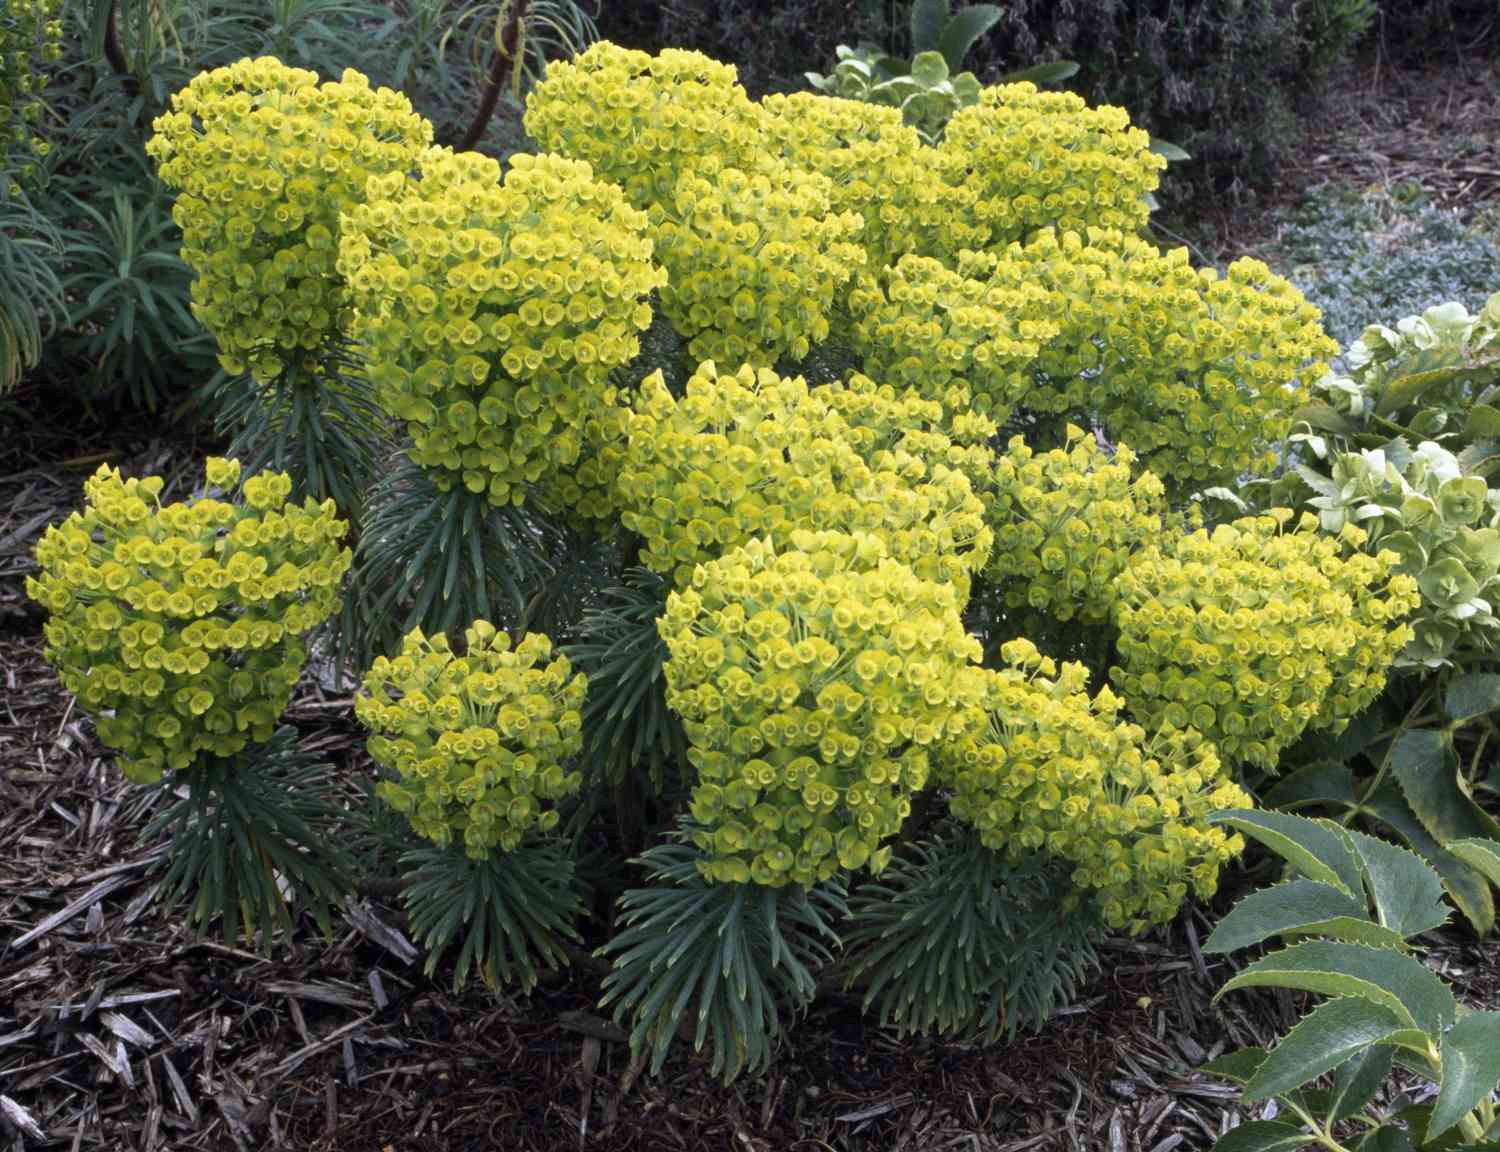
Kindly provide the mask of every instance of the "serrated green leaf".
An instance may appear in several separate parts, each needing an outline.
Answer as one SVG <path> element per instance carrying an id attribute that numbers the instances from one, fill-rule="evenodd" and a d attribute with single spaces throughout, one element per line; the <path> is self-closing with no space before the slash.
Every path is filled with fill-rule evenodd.
<path id="1" fill-rule="evenodd" d="M 1267 1049 L 1259 1046 L 1252 1046 L 1223 1055 L 1200 1066 L 1199 1071 L 1242 1085 L 1247 1082 L 1267 1056 Z"/>
<path id="2" fill-rule="evenodd" d="M 1500 1084 L 1500 1012 L 1474 1012 L 1460 1018 L 1442 1040 L 1442 1081 L 1428 1126 L 1427 1136 L 1429 1140 L 1439 1137 L 1490 1096 Z"/>
<path id="3" fill-rule="evenodd" d="M 1338 761 L 1319 761 L 1303 767 L 1279 780 L 1265 797 L 1266 807 L 1284 810 L 1313 805 L 1328 805 L 1346 808 L 1357 807 L 1358 799 L 1353 771 L 1346 762 Z"/>
<path id="4" fill-rule="evenodd" d="M 1351 996 L 1328 1001 L 1307 1014 L 1271 1051 L 1245 1086 L 1243 1094 L 1247 1100 L 1264 1099 L 1292 1091 L 1336 1068 L 1372 1046 L 1381 1044 L 1407 1027 L 1406 1023 L 1389 1009 L 1359 997 Z"/>
<path id="5" fill-rule="evenodd" d="M 1385 841 L 1352 830 L 1349 834 L 1363 866 L 1367 884 L 1375 904 L 1379 921 L 1404 939 L 1438 927 L 1448 919 L 1440 876 L 1416 854 Z"/>
<path id="6" fill-rule="evenodd" d="M 1352 937 L 1377 946 L 1396 947 L 1402 943 L 1401 936 L 1370 921 L 1364 901 L 1328 884 L 1302 878 L 1253 891 L 1232 908 L 1214 928 L 1203 949 L 1208 952 L 1227 953 L 1246 948 L 1272 937 L 1295 933 L 1319 933 L 1322 927 L 1336 921 L 1354 921 L 1339 936 L 1354 933 Z"/>
<path id="7" fill-rule="evenodd" d="M 1482 874 L 1495 886 L 1500 887 L 1500 842 L 1488 839 L 1473 838 L 1451 842 L 1448 846 L 1455 856 Z"/>
<path id="8" fill-rule="evenodd" d="M 1347 1061 L 1337 1070 L 1325 1115 L 1329 1123 L 1349 1118 L 1359 1113 L 1381 1088 L 1388 1076 L 1393 1062 L 1393 1049 L 1387 1045 L 1378 1045 Z"/>
<path id="9" fill-rule="evenodd" d="M 1500 709 L 1500 674 L 1492 673 L 1471 672 L 1458 676 L 1451 680 L 1444 695 L 1444 712 L 1457 724 Z"/>
<path id="10" fill-rule="evenodd" d="M 1454 1019 L 1457 1004 L 1451 990 L 1430 970 L 1414 958 L 1398 952 L 1335 941 L 1316 941 L 1295 945 L 1254 962 L 1225 984 L 1214 1000 L 1235 989 L 1252 986 L 1293 988 L 1330 996 L 1357 996 L 1387 1008 L 1406 1024 L 1435 1039 Z"/>
<path id="11" fill-rule="evenodd" d="M 1399 789 L 1394 784 L 1388 784 L 1373 796 L 1366 798 L 1364 807 L 1396 832 L 1419 855 L 1437 870 L 1450 897 L 1480 936 L 1486 936 L 1494 927 L 1495 907 L 1490 884 L 1483 875 L 1435 840 L 1411 811 Z"/>
<path id="12" fill-rule="evenodd" d="M 954 14 L 942 31 L 937 47 L 952 72 L 959 72 L 967 55 L 979 39 L 994 27 L 1002 15 L 1000 8 L 992 4 L 974 4 L 960 10 Z"/>
<path id="13" fill-rule="evenodd" d="M 1313 1143 L 1314 1137 L 1298 1125 L 1277 1121 L 1258 1120 L 1244 1123 L 1226 1133 L 1213 1146 L 1212 1152 L 1285 1152 Z"/>
<path id="14" fill-rule="evenodd" d="M 1444 844 L 1463 839 L 1500 839 L 1500 827 L 1468 794 L 1461 784 L 1459 763 L 1449 732 L 1429 729 L 1407 730 L 1399 737 L 1391 754 L 1391 769 L 1408 804 L 1423 826 L 1437 841 Z"/>
<path id="15" fill-rule="evenodd" d="M 1334 886 L 1352 897 L 1364 889 L 1359 865 L 1344 829 L 1328 820 L 1314 820 L 1287 813 L 1264 810 L 1237 810 L 1216 813 L 1210 818 L 1213 823 L 1226 824 L 1250 836 L 1281 856 L 1307 878 Z"/>

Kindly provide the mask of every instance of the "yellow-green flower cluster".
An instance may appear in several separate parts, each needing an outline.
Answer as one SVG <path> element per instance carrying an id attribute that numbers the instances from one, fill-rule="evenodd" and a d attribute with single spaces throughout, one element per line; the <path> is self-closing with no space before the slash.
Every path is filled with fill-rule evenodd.
<path id="1" fill-rule="evenodd" d="M 668 49 L 654 55 L 601 41 L 569 61 L 549 63 L 546 76 L 528 95 L 523 125 L 542 150 L 589 162 L 602 179 L 618 184 L 637 207 L 645 208 L 669 202 L 681 173 L 710 161 L 740 168 L 749 165 L 759 150 L 758 117 L 733 68 L 696 52 Z"/>
<path id="2" fill-rule="evenodd" d="M 337 611 L 339 586 L 352 554 L 339 544 L 346 530 L 331 501 L 288 504 L 292 480 L 282 473 L 264 473 L 241 481 L 238 461 L 211 458 L 207 465 L 207 481 L 226 497 L 161 504 L 162 478 L 127 479 L 105 465 L 85 485 L 85 507 L 48 530 L 36 549 L 41 576 L 28 580 L 28 594 L 49 611 L 46 653 L 66 687 L 94 714 L 100 739 L 120 752 L 121 766 L 130 779 L 149 783 L 166 769 L 185 770 L 202 754 L 225 758 L 271 736 L 306 659 L 303 635 Z"/>
<path id="3" fill-rule="evenodd" d="M 706 361 L 689 381 L 682 399 L 671 396 L 659 372 L 648 378 L 634 399 L 626 460 L 618 484 L 623 526 L 643 538 L 641 562 L 687 587 L 696 567 L 760 536 L 783 541 L 790 529 L 836 530 L 880 536 L 885 551 L 924 580 L 952 583 L 961 603 L 967 600 L 970 576 L 985 564 L 991 540 L 982 505 L 964 469 L 964 454 L 939 429 L 941 408 L 912 395 L 901 397 L 857 375 L 846 385 L 810 389 L 801 377 L 778 377 L 772 370 L 743 367 L 731 377 Z"/>
<path id="4" fill-rule="evenodd" d="M 497 504 L 522 502 L 528 486 L 569 476 L 577 489 L 569 506 L 602 515 L 611 478 L 598 463 L 600 453 L 623 433 L 623 417 L 609 382 L 610 371 L 634 358 L 652 313 L 644 298 L 662 284 L 642 212 L 629 206 L 618 188 L 595 180 L 587 164 L 551 155 L 513 157 L 502 182 L 498 162 L 480 155 L 432 148 L 422 157 L 420 179 L 398 174 L 371 183 L 371 199 L 347 215 L 338 266 L 356 306 L 351 331 L 362 343 L 377 401 L 393 418 L 406 421 L 412 460 L 433 471 L 440 486 L 459 482 Z M 576 469 L 584 449 L 591 449 L 592 471 Z"/>
<path id="5" fill-rule="evenodd" d="M 1421 601 L 1414 578 L 1392 572 L 1400 558 L 1392 551 L 1373 556 L 1349 550 L 1364 534 L 1351 524 L 1345 540 L 1318 532 L 1316 517 L 1306 512 L 1293 530 L 1283 530 L 1293 513 L 1283 509 L 1171 540 L 1139 552 L 1115 581 L 1119 665 L 1109 675 L 1133 713 L 1150 727 L 1193 728 L 1215 743 L 1227 764 L 1247 763 L 1274 772 L 1279 754 L 1309 728 L 1339 731 L 1382 692 L 1390 665 L 1412 633 L 1403 620 Z"/>
<path id="6" fill-rule="evenodd" d="M 182 257 L 198 274 L 193 286 L 193 312 L 218 341 L 222 365 L 230 372 L 249 370 L 259 382 L 275 378 L 289 363 L 317 363 L 319 350 L 342 330 L 347 311 L 342 280 L 336 275 L 341 215 L 363 201 L 370 177 L 408 170 L 431 140 L 432 126 L 413 111 L 405 96 L 385 88 L 372 89 L 363 74 L 347 69 L 340 81 L 319 83 L 317 75 L 265 57 L 203 72 L 172 97 L 171 110 L 155 120 L 156 134 L 146 146 L 164 182 L 179 192 L 173 215 L 183 232 Z"/>
<path id="7" fill-rule="evenodd" d="M 878 535 L 794 531 L 785 538 L 791 549 L 778 553 L 768 541 L 756 540 L 695 570 L 691 587 L 671 593 L 659 629 L 671 655 L 666 665 L 667 703 L 682 717 L 697 775 L 691 806 L 705 876 L 712 881 L 812 885 L 840 869 L 883 868 L 891 850 L 881 843 L 897 832 L 928 775 L 930 750 L 961 735 L 981 698 L 980 645 L 963 630 L 954 586 L 922 580 L 887 555 Z"/>
<path id="8" fill-rule="evenodd" d="M 37 155 L 46 155 L 47 143 L 36 136 L 34 126 L 43 110 L 40 94 L 48 79 L 42 65 L 60 59 L 62 33 L 61 0 L 7 0 L 4 10 L 0 12 L 0 159 L 15 149 L 24 149 Z M 11 160 L 19 165 L 18 178 L 30 175 L 33 167 L 29 159 L 12 155 Z M 8 175 L 0 189 L 0 196 L 16 194 L 20 187 Z"/>
<path id="9" fill-rule="evenodd" d="M 831 204 L 834 212 L 858 211 L 864 223 L 857 239 L 865 250 L 867 268 L 880 269 L 906 254 L 932 255 L 937 252 L 950 211 L 950 189 L 940 175 L 950 158 L 923 143 L 915 129 L 905 124 L 899 109 L 809 92 L 766 95 L 758 104 L 767 145 L 794 167 L 821 174 L 831 180 Z"/>
<path id="10" fill-rule="evenodd" d="M 940 749 L 936 777 L 951 790 L 951 812 L 975 828 L 985 846 L 1018 858 L 1040 851 L 1073 864 L 1073 883 L 1094 893 L 1108 925 L 1136 932 L 1174 917 L 1190 888 L 1203 898 L 1215 893 L 1220 868 L 1243 849 L 1242 838 L 1209 824 L 1207 817 L 1217 809 L 1248 807 L 1252 801 L 1222 774 L 1213 746 L 1193 733 L 1164 732 L 1149 740 L 1144 730 L 1117 717 L 1122 704 L 1105 686 L 1090 699 L 1087 668 L 1080 664 L 1057 666 L 1023 639 L 1004 645 L 1005 669 L 984 671 L 983 720 Z"/>
<path id="11" fill-rule="evenodd" d="M 987 503 L 995 541 L 986 575 L 1001 589 L 1008 608 L 1032 608 L 1063 622 L 1078 617 L 1089 624 L 1108 620 L 1114 601 L 1113 582 L 1135 551 L 1159 538 L 1167 512 L 1163 485 L 1152 473 L 1134 469 L 1135 456 L 1126 445 L 1117 447 L 1111 460 L 1091 435 L 1070 424 L 1065 447 L 1039 454 L 1033 452 L 1019 435 L 1010 440 L 1007 450 L 996 458 Z"/>
<path id="12" fill-rule="evenodd" d="M 1002 248 L 1045 227 L 1082 231 L 1093 226 L 1133 233 L 1145 226 L 1149 213 L 1147 197 L 1157 186 L 1166 161 L 1151 151 L 1149 134 L 1130 125 L 1127 112 L 1114 106 L 1092 107 L 1072 92 L 1043 92 L 1027 82 L 985 88 L 977 105 L 961 109 L 951 118 L 939 149 L 950 166 L 955 195 L 946 230 L 946 254 L 955 259 L 959 251 Z"/>
<path id="13" fill-rule="evenodd" d="M 857 213 L 833 210 L 828 178 L 769 159 L 749 170 L 731 167 L 689 171 L 682 176 L 654 231 L 659 258 L 669 274 L 660 296 L 664 312 L 695 357 L 737 364 L 748 362 L 769 365 L 785 357 L 799 361 L 828 336 L 837 293 L 864 262 L 864 250 L 856 242 L 863 220 Z"/>
<path id="14" fill-rule="evenodd" d="M 861 277 L 847 297 L 852 320 L 851 341 L 867 374 L 896 386 L 914 388 L 924 396 L 942 402 L 949 413 L 963 413 L 972 407 L 1001 422 L 1033 387 L 1032 367 L 1043 345 L 1059 333 L 1059 319 L 1051 311 L 1052 300 L 1044 289 L 1025 283 L 987 283 L 929 257 L 908 256 L 874 274 Z"/>
<path id="15" fill-rule="evenodd" d="M 1010 247 L 995 263 L 988 282 L 991 288 L 1044 290 L 1062 330 L 1044 345 L 1035 365 L 1040 382 L 1025 398 L 1028 408 L 1100 422 L 1112 440 L 1129 443 L 1147 467 L 1168 482 L 1190 487 L 1230 482 L 1275 466 L 1276 450 L 1306 394 L 1301 382 L 1318 379 L 1337 347 L 1321 329 L 1319 312 L 1288 282 L 1254 259 L 1236 260 L 1222 279 L 1213 268 L 1193 269 L 1184 248 L 1162 253 L 1154 245 L 1117 233 L 1042 232 L 1028 244 Z"/>
<path id="16" fill-rule="evenodd" d="M 356 703 L 356 715 L 369 731 L 368 750 L 380 765 L 398 777 L 379 782 L 377 794 L 409 819 L 414 831 L 443 847 L 459 838 L 470 858 L 484 859 L 495 849 L 513 851 L 529 831 L 554 829 L 559 818 L 556 802 L 577 793 L 582 777 L 569 763 L 581 751 L 581 710 L 587 683 L 562 654 L 555 656 L 548 636 L 531 633 L 512 649 L 509 637 L 481 619 L 467 629 L 464 655 L 455 654 L 444 635 L 428 638 L 419 630 L 407 635 L 397 658 L 378 657 L 364 679 L 364 695 Z"/>

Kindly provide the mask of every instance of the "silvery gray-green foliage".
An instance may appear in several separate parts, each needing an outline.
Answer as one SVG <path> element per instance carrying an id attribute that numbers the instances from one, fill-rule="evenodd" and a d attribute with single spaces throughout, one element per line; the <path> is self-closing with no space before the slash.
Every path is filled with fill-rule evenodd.
<path id="1" fill-rule="evenodd" d="M 1494 1149 L 1500 1133 L 1496 1094 L 1500 1081 L 1500 1012 L 1471 1011 L 1458 1002 L 1451 988 L 1416 956 L 1414 939 L 1447 920 L 1439 878 L 1416 854 L 1333 823 L 1270 811 L 1220 812 L 1218 819 L 1259 841 L 1286 861 L 1291 878 L 1247 896 L 1217 925 L 1204 950 L 1223 954 L 1279 938 L 1287 945 L 1245 966 L 1217 994 L 1251 986 L 1283 988 L 1327 997 L 1271 1049 L 1247 1048 L 1206 1065 L 1205 1071 L 1239 1083 L 1246 1101 L 1277 1100 L 1275 1119 L 1250 1120 L 1220 1138 L 1215 1152 L 1269 1152 L 1315 1145 L 1330 1152 L 1358 1149 L 1407 1152 L 1440 1139 L 1442 1149 Z M 1383 1107 L 1377 1101 L 1394 1062 L 1437 1087 L 1431 1102 L 1417 1106 L 1403 1093 Z M 1475 848 L 1500 869 L 1494 844 Z"/>

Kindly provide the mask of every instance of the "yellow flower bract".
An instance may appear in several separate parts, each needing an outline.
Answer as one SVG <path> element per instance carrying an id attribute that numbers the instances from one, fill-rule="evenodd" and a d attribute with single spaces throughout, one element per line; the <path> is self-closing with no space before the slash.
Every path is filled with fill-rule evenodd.
<path id="1" fill-rule="evenodd" d="M 788 533 L 784 552 L 759 538 L 695 570 L 690 587 L 672 593 L 658 627 L 671 655 L 666 670 L 668 704 L 682 717 L 697 775 L 691 806 L 705 874 L 712 881 L 810 885 L 843 869 L 882 869 L 914 795 L 927 781 L 930 754 L 942 741 L 958 737 L 982 695 L 979 642 L 964 632 L 953 585 L 922 580 L 888 554 L 878 535 L 798 531 Z"/>
<path id="2" fill-rule="evenodd" d="M 320 83 L 317 74 L 265 57 L 203 72 L 173 96 L 170 111 L 157 118 L 147 149 L 165 183 L 178 191 L 173 215 L 183 232 L 182 257 L 198 274 L 193 286 L 193 312 L 218 341 L 222 365 L 231 373 L 247 370 L 259 381 L 271 380 L 293 362 L 318 366 L 320 348 L 344 332 L 348 317 L 342 281 L 336 273 L 341 215 L 363 201 L 369 178 L 408 170 L 431 141 L 432 127 L 399 92 L 372 87 L 361 73 L 347 69 L 340 80 Z"/>
<path id="3" fill-rule="evenodd" d="M 1220 868 L 1243 849 L 1242 837 L 1209 824 L 1207 817 L 1215 810 L 1250 806 L 1250 797 L 1224 777 L 1213 746 L 1193 733 L 1163 733 L 1150 739 L 1142 728 L 1117 718 L 1122 702 L 1105 687 L 1092 697 L 1087 694 L 1088 671 L 1080 664 L 1057 665 L 1024 639 L 1004 645 L 1005 668 L 984 671 L 983 721 L 969 725 L 964 736 L 944 744 L 937 759 L 939 782 L 952 790 L 951 811 L 975 829 L 986 846 L 1016 858 L 1040 851 L 1072 863 L 1074 883 L 1094 894 L 1108 924 L 1135 932 L 1173 918 L 1190 888 L 1205 899 L 1215 892 Z"/>
<path id="4" fill-rule="evenodd" d="M 241 481 L 238 461 L 209 459 L 208 483 L 233 499 L 202 497 L 180 503 L 161 504 L 162 478 L 127 479 L 105 465 L 85 485 L 85 508 L 50 528 L 36 547 L 41 576 L 28 580 L 28 594 L 49 611 L 46 653 L 66 687 L 93 713 L 100 738 L 119 752 L 123 769 L 132 780 L 148 783 L 168 768 L 185 770 L 201 755 L 228 757 L 271 736 L 306 659 L 303 635 L 337 611 L 340 583 L 352 559 L 332 502 L 290 504 L 291 479 L 281 473 L 264 473 Z"/>
<path id="5" fill-rule="evenodd" d="M 364 694 L 356 702 L 356 715 L 369 731 L 368 749 L 377 762 L 397 777 L 377 784 L 378 795 L 407 817 L 416 833 L 444 846 L 458 839 L 469 856 L 480 860 L 496 849 L 512 851 L 531 830 L 546 831 L 558 824 L 557 802 L 576 793 L 582 777 L 570 762 L 581 751 L 581 708 L 588 683 L 582 673 L 574 673 L 565 655 L 553 656 L 550 638 L 533 632 L 512 649 L 508 636 L 483 620 L 468 627 L 463 655 L 454 652 L 445 637 L 410 633 L 396 658 L 378 657 L 364 679 Z"/>
<path id="6" fill-rule="evenodd" d="M 1274 772 L 1279 754 L 1309 728 L 1339 731 L 1382 692 L 1392 660 L 1410 638 L 1410 628 L 1399 622 L 1420 603 L 1415 580 L 1392 572 L 1399 558 L 1391 551 L 1374 556 L 1348 551 L 1344 541 L 1318 532 L 1316 518 L 1306 514 L 1291 531 L 1284 529 L 1292 513 L 1281 510 L 1164 542 L 1140 551 L 1115 581 L 1119 665 L 1109 676 L 1143 722 L 1175 729 L 1193 728 L 1214 742 L 1227 764 L 1247 763 Z"/>
<path id="7" fill-rule="evenodd" d="M 409 455 L 446 485 L 461 483 L 497 504 L 521 503 L 532 484 L 557 492 L 564 506 L 584 518 L 607 519 L 624 418 L 609 381 L 610 372 L 637 356 L 639 332 L 651 323 L 646 297 L 664 282 L 645 232 L 645 214 L 629 206 L 618 188 L 595 180 L 589 165 L 555 156 L 516 155 L 502 180 L 496 160 L 434 148 L 422 157 L 419 180 L 399 173 L 372 183 L 372 200 L 348 214 L 338 263 L 356 306 L 352 331 L 362 342 L 378 404 L 405 424 L 412 440 Z"/>

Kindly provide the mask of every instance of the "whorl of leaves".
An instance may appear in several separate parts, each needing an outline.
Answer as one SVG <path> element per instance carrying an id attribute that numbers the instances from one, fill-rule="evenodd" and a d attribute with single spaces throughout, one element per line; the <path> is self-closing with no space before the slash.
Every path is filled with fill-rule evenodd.
<path id="1" fill-rule="evenodd" d="M 712 1072 L 727 1081 L 766 1068 L 791 1016 L 806 1007 L 815 994 L 817 971 L 830 962 L 837 938 L 832 925 L 847 913 L 844 884 L 839 876 L 808 889 L 794 886 L 774 888 L 706 882 L 699 871 L 699 851 L 689 842 L 670 842 L 649 849 L 638 861 L 647 871 L 647 887 L 627 890 L 620 899 L 621 929 L 603 950 L 614 957 L 613 969 L 605 979 L 601 1007 L 613 1006 L 616 1022 L 630 1022 L 632 1050 L 650 1054 L 651 1073 L 659 1072 L 687 1013 L 693 1012 L 693 1049 L 712 1043 Z"/>
<path id="2" fill-rule="evenodd" d="M 850 918 L 842 933 L 847 951 L 845 986 L 863 986 L 865 1009 L 877 1008 L 881 1026 L 893 1026 L 903 1034 L 922 1033 L 981 1038 L 988 1044 L 1025 1030 L 1039 1030 L 1057 1008 L 1071 1001 L 1089 971 L 1098 966 L 1092 940 L 1102 925 L 1077 899 L 1066 869 L 1035 855 L 1013 863 L 982 845 L 972 830 L 951 829 L 894 859 L 885 874 L 856 888 L 850 899 Z"/>

